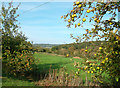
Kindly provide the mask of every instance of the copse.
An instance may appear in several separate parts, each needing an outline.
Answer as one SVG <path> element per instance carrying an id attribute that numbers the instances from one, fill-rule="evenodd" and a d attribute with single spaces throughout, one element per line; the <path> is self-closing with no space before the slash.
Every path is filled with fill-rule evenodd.
<path id="1" fill-rule="evenodd" d="M 88 1 L 81 2 L 78 0 L 73 3 L 73 8 L 70 12 L 60 18 L 64 18 L 67 23 L 68 21 L 68 23 L 67 27 L 71 27 L 73 24 L 75 27 L 79 27 L 82 32 L 82 27 L 84 27 L 89 24 L 88 23 L 91 25 L 91 28 L 85 28 L 86 33 L 84 34 L 83 35 L 82 39 L 83 41 L 87 41 L 91 39 L 96 39 L 96 41 L 99 41 L 103 39 L 106 41 L 106 44 L 101 43 L 95 55 L 95 57 L 100 63 L 92 65 L 90 64 L 85 63 L 85 65 L 88 65 L 88 68 L 84 70 L 89 72 L 88 73 L 92 72 L 94 75 L 93 80 L 101 85 L 105 84 L 106 83 L 104 80 L 105 77 L 102 75 L 105 73 L 109 75 L 109 78 L 110 82 L 106 84 L 115 86 L 120 84 L 120 68 L 119 70 L 120 64 L 120 35 L 118 35 L 118 29 L 120 28 L 120 24 L 118 21 L 117 13 L 120 8 L 120 2 L 108 2 L 110 1 L 104 2 L 86 2 Z M 86 48 L 86 54 L 89 53 L 88 48 Z M 91 41 L 90 43 L 92 43 Z"/>
<path id="2" fill-rule="evenodd" d="M 34 59 L 33 54 L 34 50 L 32 44 L 33 43 L 28 42 L 27 39 L 24 34 L 21 33 L 23 32 L 18 32 L 18 31 L 20 28 L 18 24 L 18 20 L 16 19 L 20 16 L 17 13 L 17 11 L 19 7 L 20 3 L 17 7 L 14 7 L 12 2 L 10 2 L 7 8 L 4 4 L 4 2 L 2 5 L 0 17 L 1 23 L 2 23 L 0 31 L 1 29 L 2 33 L 2 57 L 3 69 L 4 67 L 3 72 L 9 75 L 13 75 L 16 76 L 21 74 L 25 75 L 25 73 L 31 70 L 32 70 L 32 66 L 34 63 Z"/>

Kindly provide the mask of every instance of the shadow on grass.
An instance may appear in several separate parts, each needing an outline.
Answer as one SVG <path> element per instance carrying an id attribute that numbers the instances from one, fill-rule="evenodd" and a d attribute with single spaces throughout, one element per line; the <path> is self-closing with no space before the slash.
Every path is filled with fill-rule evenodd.
<path id="1" fill-rule="evenodd" d="M 34 65 L 34 67 L 36 67 L 31 73 L 33 80 L 36 81 L 43 79 L 48 76 L 50 68 L 51 69 L 58 69 L 59 71 L 60 67 L 61 69 L 64 64 L 72 63 L 70 62 L 66 62 L 62 63 L 64 62 L 60 62 L 58 63 L 48 64 L 44 64 Z"/>
<path id="2" fill-rule="evenodd" d="M 61 67 L 65 64 L 72 63 L 70 62 L 58 62 L 60 63 L 46 64 L 37 64 L 39 65 L 34 64 L 33 67 L 34 69 L 31 71 L 27 72 L 25 76 L 20 76 L 22 75 L 15 76 L 17 77 L 7 74 L 5 74 L 5 69 L 6 69 L 5 65 L 3 65 L 3 69 L 4 69 L 2 72 L 2 76 L 5 77 L 13 79 L 17 80 L 15 79 L 22 80 L 31 82 L 34 81 L 38 81 L 43 79 L 48 76 L 50 68 L 51 69 L 58 69 L 63 68 Z M 6 80 L 4 79 L 3 79 L 4 81 Z"/>

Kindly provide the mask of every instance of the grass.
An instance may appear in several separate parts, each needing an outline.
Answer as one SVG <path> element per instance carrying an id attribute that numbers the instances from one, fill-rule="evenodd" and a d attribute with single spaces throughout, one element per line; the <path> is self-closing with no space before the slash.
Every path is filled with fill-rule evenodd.
<path id="1" fill-rule="evenodd" d="M 36 85 L 32 82 L 21 80 L 12 78 L 4 77 L 2 80 L 2 86 L 34 86 Z"/>
<path id="2" fill-rule="evenodd" d="M 77 59 L 70 57 L 66 57 L 68 58 L 61 56 L 44 54 L 42 53 L 36 53 L 34 54 L 35 60 L 35 66 L 37 66 L 37 69 L 34 71 L 35 73 L 34 77 L 35 76 L 39 80 L 42 75 L 43 78 L 41 79 L 44 79 L 44 76 L 47 74 L 49 74 L 49 69 L 57 69 L 58 72 L 59 70 L 60 69 L 64 67 L 65 69 L 65 73 L 72 74 L 70 73 L 75 74 L 78 70 L 79 69 L 74 67 L 74 63 L 75 61 L 81 63 L 83 62 L 83 59 Z M 1 85 L 6 86 L 35 86 L 34 82 L 30 82 L 29 80 L 24 81 L 26 80 L 20 80 L 18 79 L 5 77 L 5 79 L 3 79 L 3 84 Z M 86 79 L 86 75 L 87 75 L 89 82 L 91 79 L 91 75 L 93 74 L 88 74 L 81 70 L 80 73 L 80 77 L 83 81 L 83 83 L 84 83 Z M 73 59 L 73 61 L 70 60 Z"/>
<path id="3" fill-rule="evenodd" d="M 75 72 L 79 71 L 78 70 L 78 68 L 74 67 L 74 62 L 79 62 L 81 64 L 84 60 L 84 58 L 80 59 L 76 59 L 71 57 L 66 57 L 68 58 L 61 56 L 53 55 L 49 55 L 45 53 L 46 54 L 40 53 L 35 53 L 34 56 L 36 60 L 36 64 L 39 70 L 38 73 L 39 74 L 43 73 L 46 74 L 48 73 L 50 68 L 53 69 L 58 69 L 58 70 L 63 67 L 65 68 L 65 73 L 71 74 L 71 73 L 75 75 Z M 91 73 L 88 74 L 82 70 L 80 71 L 79 72 L 80 77 L 79 75 L 79 77 L 83 79 L 83 81 L 84 83 L 86 79 L 86 75 L 89 81 L 92 80 L 91 77 L 93 74 Z M 107 73 L 103 73 L 104 77 L 104 81 L 109 82 L 109 80 L 107 78 L 109 77 Z M 97 60 L 89 59 L 91 61 L 97 61 L 98 64 L 99 62 Z M 82 63 L 81 67 L 84 66 Z M 73 59 L 73 61 L 70 60 Z"/>
<path id="4" fill-rule="evenodd" d="M 81 63 L 83 62 L 83 59 L 76 59 L 68 57 L 68 58 L 61 56 L 54 56 L 46 54 L 40 53 L 35 53 L 34 56 L 36 60 L 36 64 L 39 70 L 38 72 L 39 74 L 45 72 L 43 73 L 48 73 L 51 65 L 51 69 L 59 69 L 63 67 L 65 68 L 65 72 L 69 74 L 71 73 L 76 74 L 74 73 L 78 71 L 78 68 L 75 68 L 74 65 L 74 61 Z M 91 74 L 86 74 L 85 72 L 81 70 L 80 73 L 80 75 L 84 81 L 86 76 L 87 75 L 88 75 L 88 79 L 92 80 L 90 79 L 91 75 Z M 73 61 L 70 60 L 73 59 Z"/>
<path id="5" fill-rule="evenodd" d="M 87 76 L 86 79 L 83 83 L 83 79 L 80 78 L 82 77 L 77 77 L 71 74 L 70 75 L 64 74 L 64 68 L 61 68 L 59 71 L 58 76 L 57 73 L 57 69 L 53 70 L 55 69 L 51 70 L 50 71 L 49 76 L 42 80 L 40 80 L 37 82 L 36 83 L 37 86 L 100 86 L 98 84 L 91 82 L 87 80 Z"/>

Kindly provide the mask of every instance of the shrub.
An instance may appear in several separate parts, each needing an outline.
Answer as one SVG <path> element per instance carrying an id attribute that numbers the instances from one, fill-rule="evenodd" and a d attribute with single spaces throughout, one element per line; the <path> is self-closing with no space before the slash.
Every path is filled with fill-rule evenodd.
<path id="1" fill-rule="evenodd" d="M 16 15 L 16 11 L 18 10 L 19 5 L 15 8 L 13 8 L 12 2 L 10 2 L 8 8 L 5 8 L 4 4 L 2 5 L 1 18 L 0 18 L 2 22 L 2 47 L 3 67 L 4 67 L 3 72 L 5 72 L 7 74 L 13 75 L 17 75 L 22 74 L 32 69 L 32 64 L 34 64 L 34 58 L 33 56 L 34 50 L 31 43 L 27 41 L 27 38 L 21 33 L 23 32 L 18 32 L 19 28 L 18 24 L 17 23 L 17 17 L 20 15 Z"/>

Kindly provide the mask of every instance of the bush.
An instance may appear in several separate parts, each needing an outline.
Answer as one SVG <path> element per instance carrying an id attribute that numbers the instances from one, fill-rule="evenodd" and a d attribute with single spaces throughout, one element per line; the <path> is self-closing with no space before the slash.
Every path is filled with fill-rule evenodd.
<path id="1" fill-rule="evenodd" d="M 19 34 L 18 29 L 19 31 L 19 26 L 17 24 L 17 20 L 16 18 L 20 15 L 16 15 L 16 11 L 18 10 L 19 5 L 15 8 L 14 9 L 12 3 L 9 3 L 9 4 L 8 8 L 5 8 L 4 4 L 2 5 L 1 18 L 0 18 L 2 22 L 2 47 L 3 67 L 4 68 L 3 71 L 4 72 L 7 74 L 14 75 L 24 74 L 28 71 L 32 70 L 32 64 L 34 64 L 34 58 L 33 56 L 34 50 L 31 43 L 27 41 L 27 38 L 22 33 L 21 31 Z"/>

